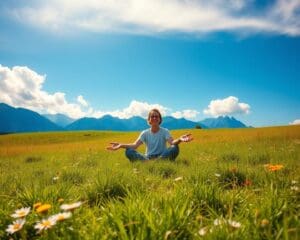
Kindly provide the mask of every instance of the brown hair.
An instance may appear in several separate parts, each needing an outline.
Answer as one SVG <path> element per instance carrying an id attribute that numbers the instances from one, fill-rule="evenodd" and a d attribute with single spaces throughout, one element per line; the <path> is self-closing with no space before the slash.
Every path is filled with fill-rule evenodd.
<path id="1" fill-rule="evenodd" d="M 158 109 L 154 108 L 155 109 L 151 109 L 148 114 L 148 123 L 149 123 L 152 113 L 154 112 L 158 114 L 160 119 L 159 124 L 163 123 L 162 122 L 162 117 L 160 111 Z"/>

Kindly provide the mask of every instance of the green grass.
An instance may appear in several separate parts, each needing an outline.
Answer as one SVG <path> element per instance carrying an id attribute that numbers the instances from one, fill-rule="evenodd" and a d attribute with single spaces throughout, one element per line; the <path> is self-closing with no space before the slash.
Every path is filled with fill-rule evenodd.
<path id="1" fill-rule="evenodd" d="M 111 141 L 132 142 L 138 137 L 139 132 L 69 132 L 0 135 L 0 239 L 224 239 L 300 239 L 300 160 L 300 126 L 248 129 L 190 130 L 195 140 L 190 143 L 180 145 L 180 154 L 175 162 L 163 161 L 154 161 L 130 163 L 124 156 L 124 150 L 113 152 L 107 152 L 105 148 Z M 34 227 L 37 222 L 61 211 L 59 206 L 64 203 L 73 203 L 81 200 L 83 204 L 72 212 L 72 217 L 56 224 L 50 229 L 38 233 Z M 20 207 L 31 207 L 31 211 L 26 217 L 26 222 L 21 230 L 11 235 L 6 234 L 6 228 L 15 220 L 10 216 Z M 42 215 L 33 210 L 33 205 L 38 202 L 51 204 L 49 211 Z M 284 168 L 273 172 L 268 171 L 267 164 L 281 164 Z M 180 130 L 171 132 L 175 138 L 187 131 Z M 144 145 L 139 150 L 144 151 Z"/>

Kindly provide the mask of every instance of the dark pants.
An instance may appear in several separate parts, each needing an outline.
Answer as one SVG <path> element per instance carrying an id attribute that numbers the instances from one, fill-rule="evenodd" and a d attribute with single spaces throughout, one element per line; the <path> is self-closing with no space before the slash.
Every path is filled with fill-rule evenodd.
<path id="1" fill-rule="evenodd" d="M 179 146 L 177 145 L 172 145 L 172 146 L 163 151 L 160 155 L 152 156 L 150 156 L 148 157 L 140 153 L 133 149 L 129 148 L 126 149 L 125 154 L 127 158 L 131 161 L 135 161 L 140 160 L 142 161 L 151 159 L 155 158 L 162 159 L 168 159 L 174 161 L 176 161 L 175 160 L 179 153 Z"/>

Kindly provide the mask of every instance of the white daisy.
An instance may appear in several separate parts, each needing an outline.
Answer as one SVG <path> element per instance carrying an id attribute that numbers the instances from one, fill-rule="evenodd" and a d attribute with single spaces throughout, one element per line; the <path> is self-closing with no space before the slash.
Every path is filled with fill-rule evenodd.
<path id="1" fill-rule="evenodd" d="M 61 205 L 61 206 L 60 208 L 65 211 L 70 211 L 75 209 L 81 206 L 82 204 L 82 202 L 81 201 L 71 204 L 65 204 Z"/>
<path id="2" fill-rule="evenodd" d="M 231 227 L 236 228 L 240 228 L 241 227 L 241 223 L 240 223 L 236 221 L 228 220 L 228 223 Z"/>
<path id="3" fill-rule="evenodd" d="M 214 222 L 213 222 L 215 226 L 223 225 L 223 224 L 227 222 L 223 219 L 221 218 L 218 219 L 215 219 Z"/>
<path id="4" fill-rule="evenodd" d="M 202 228 L 198 231 L 199 236 L 200 235 L 201 236 L 205 236 L 207 233 L 209 229 L 208 227 L 204 227 Z"/>
<path id="5" fill-rule="evenodd" d="M 56 176 L 52 178 L 53 181 L 57 181 L 59 178 L 60 177 Z"/>
<path id="6" fill-rule="evenodd" d="M 11 215 L 11 217 L 16 218 L 22 218 L 29 214 L 31 208 L 29 207 L 22 207 L 24 208 L 17 209 L 14 214 Z"/>
<path id="7" fill-rule="evenodd" d="M 8 229 L 7 227 L 6 231 L 8 234 L 12 234 L 22 229 L 22 228 L 26 221 L 24 220 L 26 219 L 17 219 L 17 220 L 12 223 L 13 224 L 8 225 Z"/>
<path id="8" fill-rule="evenodd" d="M 38 230 L 38 232 L 52 228 L 52 225 L 53 227 L 56 223 L 55 219 L 54 219 L 50 217 L 48 219 L 44 219 L 39 222 L 38 221 L 34 227 L 34 228 Z"/>
<path id="9" fill-rule="evenodd" d="M 59 213 L 52 216 L 50 218 L 56 221 L 56 222 L 63 221 L 69 218 L 71 218 L 72 214 L 71 212 L 62 212 L 64 213 Z"/>

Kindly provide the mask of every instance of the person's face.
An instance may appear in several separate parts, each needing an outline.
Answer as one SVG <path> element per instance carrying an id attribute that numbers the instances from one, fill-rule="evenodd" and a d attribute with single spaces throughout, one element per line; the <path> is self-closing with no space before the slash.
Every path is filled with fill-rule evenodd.
<path id="1" fill-rule="evenodd" d="M 159 125 L 161 120 L 159 115 L 158 113 L 154 111 L 154 112 L 151 113 L 149 117 L 149 122 L 151 125 L 156 124 L 154 125 Z"/>

